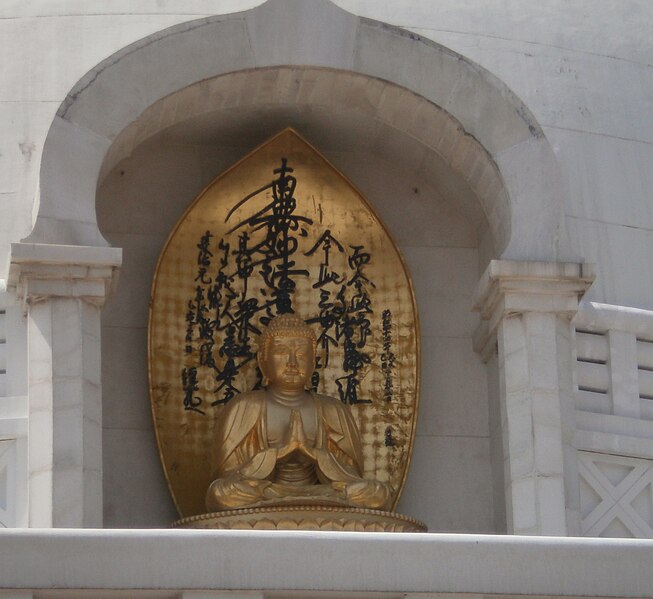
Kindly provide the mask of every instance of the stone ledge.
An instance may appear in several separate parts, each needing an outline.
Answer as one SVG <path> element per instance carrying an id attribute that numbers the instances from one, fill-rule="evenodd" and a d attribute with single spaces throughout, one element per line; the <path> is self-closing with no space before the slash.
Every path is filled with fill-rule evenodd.
<path id="1" fill-rule="evenodd" d="M 653 440 L 615 433 L 595 431 L 576 430 L 574 434 L 574 440 L 573 445 L 575 449 L 600 454 L 616 455 L 653 460 Z"/>
<path id="2" fill-rule="evenodd" d="M 122 248 L 107 247 L 28 243 L 11 243 L 11 264 L 45 264 L 99 266 L 117 267 L 121 265 L 122 259 Z"/>
<path id="3" fill-rule="evenodd" d="M 584 431 L 594 433 L 604 433 L 635 438 L 648 440 L 653 444 L 653 421 L 636 418 L 610 414 L 602 414 L 585 411 L 577 410 L 575 418 L 577 431 Z"/>
<path id="4" fill-rule="evenodd" d="M 0 589 L 53 589 L 126 590 L 167 589 L 171 591 L 195 590 L 270 591 L 313 591 L 324 597 L 336 592 L 417 593 L 474 593 L 515 595 L 630 597 L 649 596 L 653 583 L 653 540 L 595 539 L 482 535 L 248 531 L 17 529 L 0 530 Z"/>

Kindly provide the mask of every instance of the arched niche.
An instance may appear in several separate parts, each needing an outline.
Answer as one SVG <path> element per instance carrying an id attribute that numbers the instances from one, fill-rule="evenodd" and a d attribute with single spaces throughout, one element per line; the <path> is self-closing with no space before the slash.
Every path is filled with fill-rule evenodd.
<path id="1" fill-rule="evenodd" d="M 471 311 L 474 288 L 486 261 L 494 256 L 493 237 L 471 173 L 490 182 L 483 189 L 503 190 L 498 172 L 487 152 L 445 111 L 408 90 L 382 80 L 344 71 L 306 67 L 273 67 L 232 73 L 198 83 L 156 102 L 114 140 L 102 169 L 97 196 L 98 225 L 107 242 L 123 248 L 124 261 L 117 290 L 104 307 L 102 328 L 105 504 L 107 525 L 160 525 L 172 519 L 151 429 L 144 362 L 149 289 L 158 256 L 172 227 L 195 196 L 216 176 L 285 126 L 293 126 L 363 192 L 396 240 L 413 275 L 420 318 L 423 353 L 422 396 L 414 459 L 401 510 L 425 519 L 434 530 L 494 532 L 486 368 L 473 350 L 472 337 L 479 317 Z M 439 484 L 446 468 L 457 468 L 453 483 Z M 448 138 L 442 153 L 422 140 Z M 139 503 L 143 497 L 158 498 L 146 510 Z"/>
<path id="2" fill-rule="evenodd" d="M 494 524 L 486 375 L 470 343 L 478 318 L 470 312 L 474 285 L 490 258 L 557 260 L 562 216 L 559 177 L 550 146 L 527 108 L 503 83 L 463 57 L 408 32 L 346 13 L 325 0 L 310 0 L 300 5 L 286 0 L 271 0 L 245 13 L 198 20 L 162 31 L 116 53 L 81 79 L 62 104 L 48 134 L 42 158 L 39 212 L 29 242 L 69 245 L 125 246 L 125 263 L 117 293 L 104 309 L 102 330 L 105 476 L 105 516 L 108 526 L 164 525 L 174 516 L 167 505 L 147 501 L 166 494 L 149 424 L 144 355 L 149 286 L 156 258 L 169 229 L 195 194 L 222 170 L 284 126 L 293 126 L 351 179 L 373 203 L 406 254 L 416 281 L 425 354 L 423 389 L 431 388 L 431 402 L 422 391 L 422 448 L 416 447 L 414 469 L 419 475 L 405 493 L 418 499 L 400 509 L 426 520 L 437 530 L 490 532 L 502 529 Z M 139 183 L 125 184 L 146 176 L 169 196 L 137 193 Z M 479 459 L 478 471 L 433 469 L 433 456 L 452 469 Z M 194 176 L 161 168 L 166 160 L 179 171 L 196 168 Z M 453 248 L 465 257 L 451 261 L 445 253 Z M 426 496 L 419 480 L 421 476 L 434 494 Z M 467 440 L 464 448 L 442 438 Z M 460 500 L 461 496 L 478 497 L 475 504 Z"/>

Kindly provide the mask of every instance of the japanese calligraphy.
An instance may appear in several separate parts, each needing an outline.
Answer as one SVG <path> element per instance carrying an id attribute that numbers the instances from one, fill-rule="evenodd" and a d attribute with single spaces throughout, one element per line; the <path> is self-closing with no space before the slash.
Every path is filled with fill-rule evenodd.
<path id="1" fill-rule="evenodd" d="M 371 335 L 372 301 L 369 292 L 375 286 L 364 270 L 373 258 L 363 245 L 345 245 L 335 237 L 330 229 L 319 230 L 312 219 L 302 214 L 295 196 L 297 180 L 286 158 L 282 158 L 272 180 L 245 196 L 228 211 L 225 222 L 232 227 L 217 241 L 211 231 L 206 231 L 197 242 L 195 293 L 187 302 L 184 353 L 197 356 L 197 367 L 184 367 L 181 373 L 184 392 L 184 409 L 204 413 L 205 406 L 198 394 L 198 368 L 209 370 L 213 381 L 211 406 L 223 405 L 245 390 L 239 380 L 244 368 L 256 355 L 255 338 L 274 315 L 295 311 L 294 296 L 299 278 L 309 280 L 309 270 L 297 263 L 300 256 L 319 259 L 318 277 L 310 281 L 310 287 L 315 290 L 313 314 L 306 314 L 307 322 L 319 324 L 318 345 L 320 352 L 311 384 L 316 390 L 320 382 L 320 372 L 328 366 L 333 349 L 340 348 L 342 377 L 335 379 L 340 398 L 346 404 L 368 403 L 372 400 L 360 397 L 361 378 L 372 360 L 367 346 Z M 255 199 L 264 200 L 251 215 L 238 221 L 236 216 L 241 208 Z M 261 388 L 261 377 L 259 372 L 253 388 Z"/>

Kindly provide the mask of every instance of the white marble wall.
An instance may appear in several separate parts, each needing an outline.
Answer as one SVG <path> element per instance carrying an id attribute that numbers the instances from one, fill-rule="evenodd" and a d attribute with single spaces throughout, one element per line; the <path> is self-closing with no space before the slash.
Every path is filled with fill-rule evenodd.
<path id="1" fill-rule="evenodd" d="M 334 146 L 326 155 L 363 191 L 394 234 L 413 276 L 422 330 L 422 392 L 414 460 L 399 511 L 424 520 L 433 531 L 486 532 L 495 531 L 485 368 L 472 346 L 471 337 L 479 318 L 471 311 L 472 296 L 478 277 L 478 233 L 442 199 L 426 180 L 367 154 L 337 152 Z M 104 237 L 124 250 L 123 264 L 116 295 L 108 300 L 103 312 L 103 383 L 105 526 L 165 526 L 175 517 L 165 485 L 153 437 L 146 378 L 146 334 L 148 301 L 154 266 L 166 236 L 188 203 L 214 176 L 253 148 L 167 141 L 161 136 L 139 148 L 110 173 L 98 191 L 98 217 Z M 418 223 L 410 217 L 418 209 L 424 217 Z"/>
<path id="2" fill-rule="evenodd" d="M 560 0 L 539 4 L 505 3 L 489 6 L 482 0 L 459 1 L 449 10 L 440 2 L 436 11 L 428 2 L 380 3 L 373 0 L 337 0 L 337 5 L 361 15 L 399 25 L 442 44 L 477 62 L 509 85 L 535 115 L 555 150 L 566 186 L 566 218 L 570 243 L 569 254 L 597 264 L 600 275 L 589 294 L 596 301 L 653 309 L 653 213 L 650 198 L 653 181 L 653 121 L 647 116 L 653 108 L 652 38 L 653 10 L 650 3 L 639 0 L 570 3 Z"/>
<path id="3" fill-rule="evenodd" d="M 481 0 L 439 2 L 437 9 L 427 0 L 393 3 L 376 0 L 337 0 L 336 4 L 351 12 L 404 27 L 465 55 L 506 83 L 531 109 L 554 148 L 563 180 L 567 236 L 560 232 L 562 254 L 596 264 L 599 277 L 589 293 L 592 300 L 653 309 L 653 213 L 650 207 L 653 166 L 652 86 L 651 69 L 653 10 L 648 2 L 610 0 L 588 10 L 588 2 L 508 3 L 490 7 Z M 411 227 L 382 199 L 377 209 L 392 227 L 413 269 L 422 316 L 425 355 L 434 369 L 424 368 L 436 401 L 424 401 L 414 468 L 406 492 L 413 498 L 402 507 L 440 530 L 497 530 L 497 489 L 492 509 L 492 484 L 489 467 L 490 440 L 484 372 L 470 346 L 474 319 L 466 311 L 477 275 L 492 255 L 485 233 L 467 228 L 443 203 L 428 217 L 439 224 L 440 241 L 415 243 Z M 0 52 L 7 57 L 0 70 L 0 278 L 5 275 L 9 244 L 28 235 L 38 203 L 39 166 L 44 141 L 58 106 L 72 87 L 90 69 L 125 46 L 166 27 L 214 14 L 216 4 L 209 0 L 128 2 L 46 0 L 26 3 L 10 2 L 0 6 Z M 143 326 L 150 272 L 162 241 L 181 207 L 168 202 L 154 229 L 148 211 L 161 210 L 157 195 L 142 193 L 135 199 L 124 190 L 140 190 L 148 165 L 142 163 L 138 172 L 113 173 L 101 190 L 100 215 L 107 238 L 126 250 L 123 279 L 117 296 L 104 315 L 103 347 L 112 359 L 104 364 L 105 488 L 115 489 L 116 497 L 108 497 L 104 512 L 108 525 L 159 525 L 171 516 L 170 505 L 153 504 L 141 488 L 159 497 L 165 488 L 154 460 L 140 458 L 155 453 L 147 409 L 141 401 L 145 381 L 133 365 L 144 365 L 144 353 L 121 351 L 145 346 Z M 180 200 L 192 197 L 204 182 L 238 156 L 237 150 L 180 149 L 162 146 L 158 160 L 170 167 L 152 178 L 162 193 Z M 333 149 L 333 162 L 347 164 L 352 177 L 369 196 L 384 198 L 377 181 L 370 180 L 368 159 L 346 160 Z M 636 410 L 626 380 L 607 409 Z M 132 222 L 111 223 L 120 201 L 140 206 Z M 453 464 L 466 464 L 468 477 L 446 471 L 446 457 L 433 468 L 432 455 L 450 456 Z M 253 0 L 221 2 L 220 11 L 244 10 L 260 3 Z M 519 150 L 502 157 L 506 172 L 519 167 Z M 450 495 L 427 500 L 422 487 Z M 414 210 L 423 209 L 417 198 L 409 195 Z M 385 164 L 380 170 L 392 179 L 392 168 Z M 626 341 L 619 333 L 611 334 L 615 344 Z M 501 127 L 501 123 L 483 121 L 483 127 Z M 433 284 L 447 279 L 446 289 Z M 467 497 L 464 506 L 451 500 Z"/>

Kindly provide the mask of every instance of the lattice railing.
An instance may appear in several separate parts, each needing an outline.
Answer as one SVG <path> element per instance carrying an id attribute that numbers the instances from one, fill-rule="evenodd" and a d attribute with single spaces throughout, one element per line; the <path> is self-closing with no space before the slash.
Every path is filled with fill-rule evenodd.
<path id="1" fill-rule="evenodd" d="M 608 363 L 608 340 L 606 332 L 593 332 L 576 329 L 575 338 L 576 342 L 577 362 L 576 366 L 578 390 L 576 397 L 576 407 L 580 410 L 606 414 L 611 412 L 610 383 L 610 375 Z"/>
<path id="2" fill-rule="evenodd" d="M 642 417 L 653 421 L 653 340 L 649 339 L 637 339 L 637 355 L 640 407 Z"/>
<path id="3" fill-rule="evenodd" d="M 581 506 L 581 533 L 587 536 L 652 538 L 653 534 L 653 461 L 649 460 L 578 451 Z"/>
<path id="4" fill-rule="evenodd" d="M 588 303 L 582 305 L 574 321 L 576 357 L 575 425 L 576 429 L 574 443 L 577 450 L 578 485 L 580 504 L 579 533 L 587 536 L 653 537 L 653 383 L 653 312 L 610 305 Z"/>

